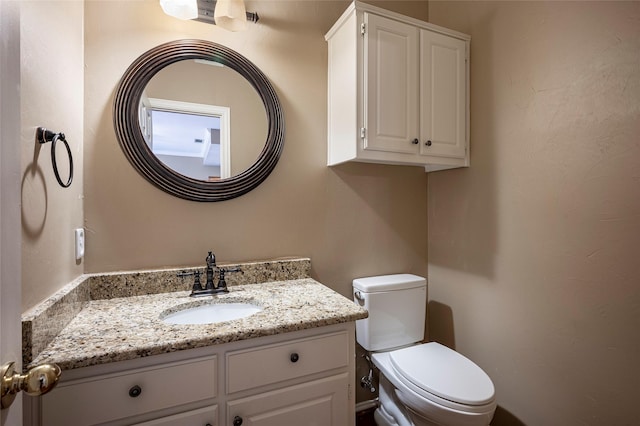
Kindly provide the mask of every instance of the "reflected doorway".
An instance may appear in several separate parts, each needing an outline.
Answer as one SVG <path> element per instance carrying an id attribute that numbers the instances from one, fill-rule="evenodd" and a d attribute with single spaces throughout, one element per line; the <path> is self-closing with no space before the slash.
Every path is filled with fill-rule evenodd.
<path id="1" fill-rule="evenodd" d="M 140 108 L 140 126 L 148 146 L 158 160 L 171 169 L 183 175 L 197 180 L 214 181 L 230 177 L 230 109 L 225 107 L 152 98 L 142 97 Z"/>

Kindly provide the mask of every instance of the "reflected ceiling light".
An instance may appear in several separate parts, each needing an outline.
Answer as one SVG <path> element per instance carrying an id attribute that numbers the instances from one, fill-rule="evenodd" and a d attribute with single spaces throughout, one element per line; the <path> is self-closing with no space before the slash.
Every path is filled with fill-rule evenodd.
<path id="1" fill-rule="evenodd" d="M 247 18 L 245 5 L 243 0 L 217 0 L 215 7 L 214 16 L 215 24 L 227 30 L 235 32 L 244 30 L 246 27 Z"/>
<path id="2" fill-rule="evenodd" d="M 180 19 L 186 20 L 198 18 L 198 5 L 197 0 L 160 0 L 160 4 L 163 10 L 167 15 Z"/>

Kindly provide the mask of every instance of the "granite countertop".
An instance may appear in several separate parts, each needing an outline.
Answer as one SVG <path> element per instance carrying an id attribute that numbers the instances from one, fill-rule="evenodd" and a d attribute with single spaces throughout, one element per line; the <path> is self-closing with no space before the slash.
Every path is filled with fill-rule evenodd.
<path id="1" fill-rule="evenodd" d="M 296 279 L 230 286 L 230 292 L 222 295 L 189 298 L 189 290 L 87 301 L 78 313 L 52 339 L 50 343 L 35 355 L 30 365 L 52 362 L 66 370 L 182 350 L 208 346 L 293 331 L 353 321 L 367 317 L 367 311 L 346 298 L 309 277 Z M 161 317 L 169 311 L 180 310 L 184 304 L 221 303 L 228 302 L 249 302 L 260 306 L 263 310 L 248 317 L 236 320 L 212 324 L 196 325 L 180 325 L 163 323 Z"/>

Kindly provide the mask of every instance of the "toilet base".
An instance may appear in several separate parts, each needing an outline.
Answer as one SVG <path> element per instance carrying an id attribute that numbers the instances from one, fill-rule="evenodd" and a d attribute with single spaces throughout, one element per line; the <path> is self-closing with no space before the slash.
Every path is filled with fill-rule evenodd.
<path id="1" fill-rule="evenodd" d="M 374 414 L 374 418 L 378 426 L 442 426 L 438 423 L 436 423 L 410 412 L 404 404 L 398 399 L 395 388 L 383 374 L 380 374 L 379 383 L 379 397 L 380 405 Z"/>
<path id="2" fill-rule="evenodd" d="M 385 411 L 383 407 L 380 407 L 375 410 L 374 415 L 374 419 L 377 426 L 398 426 L 397 422 Z"/>

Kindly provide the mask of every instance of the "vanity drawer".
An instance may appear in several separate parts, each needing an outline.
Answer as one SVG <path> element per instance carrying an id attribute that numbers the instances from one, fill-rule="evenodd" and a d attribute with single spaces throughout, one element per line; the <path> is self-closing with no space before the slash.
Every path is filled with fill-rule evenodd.
<path id="1" fill-rule="evenodd" d="M 346 366 L 349 364 L 349 342 L 347 331 L 330 334 L 244 350 L 226 353 L 226 372 L 227 394 L 262 386 Z"/>
<path id="2" fill-rule="evenodd" d="M 215 426 L 218 424 L 217 420 L 218 414 L 217 409 L 217 405 L 194 410 L 193 410 L 170 416 L 168 416 L 142 423 L 139 423 L 134 426 L 199 426 L 206 425 Z"/>
<path id="3" fill-rule="evenodd" d="M 91 425 L 146 413 L 153 411 L 216 397 L 217 362 L 216 356 L 167 364 L 119 373 L 103 375 L 60 383 L 52 392 L 42 397 L 42 426 L 79 425 Z"/>

